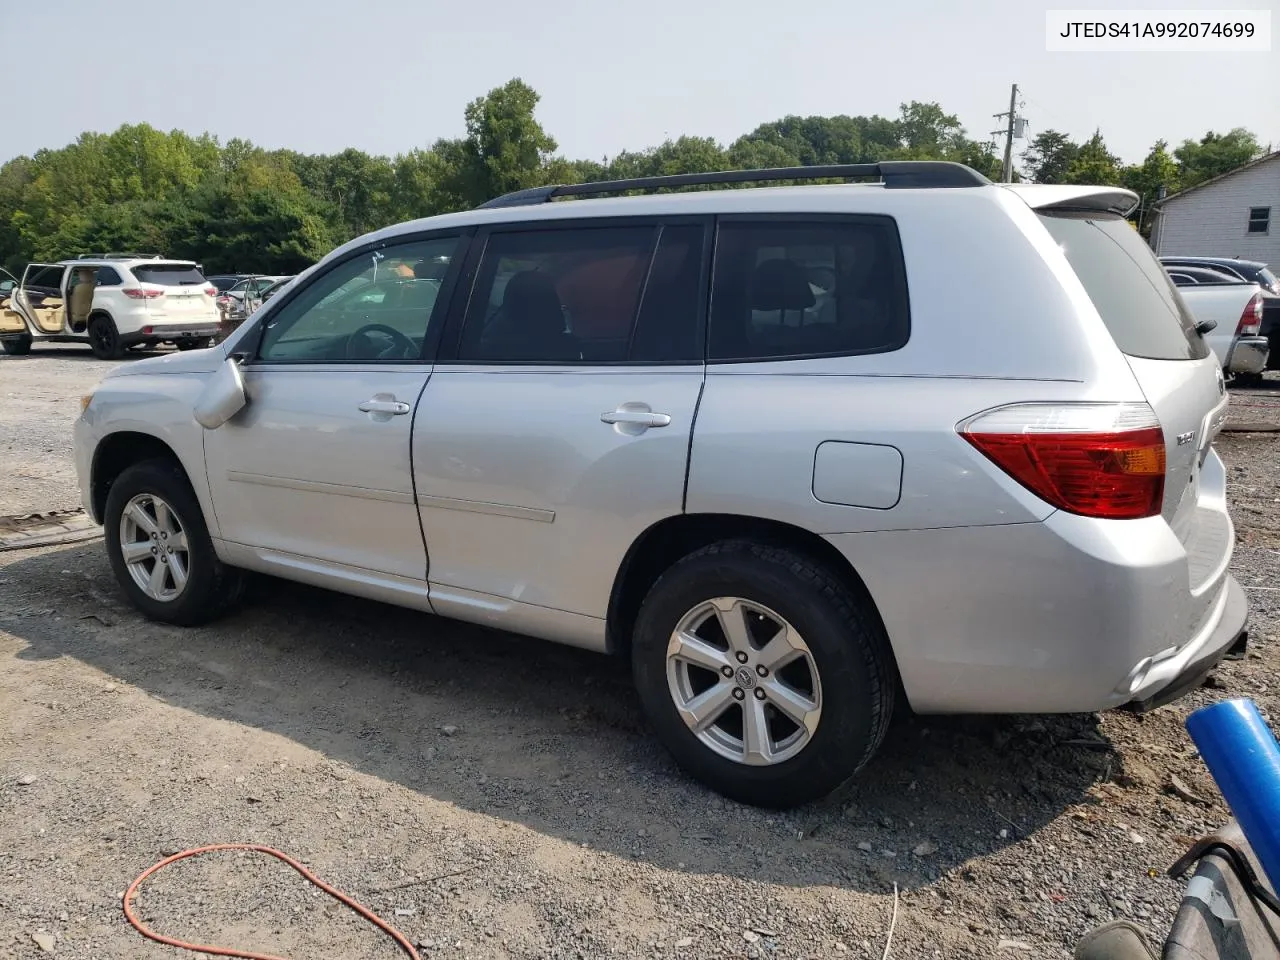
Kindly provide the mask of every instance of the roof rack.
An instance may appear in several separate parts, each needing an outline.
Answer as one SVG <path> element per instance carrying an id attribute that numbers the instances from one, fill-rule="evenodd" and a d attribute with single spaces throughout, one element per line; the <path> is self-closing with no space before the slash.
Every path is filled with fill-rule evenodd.
<path id="1" fill-rule="evenodd" d="M 692 186 L 765 182 L 785 180 L 879 178 L 886 188 L 963 188 L 989 185 L 991 181 L 975 170 L 962 164 L 944 161 L 885 161 L 880 163 L 808 166 L 744 170 L 718 171 L 537 187 L 517 191 L 494 198 L 480 205 L 478 209 L 509 207 L 544 203 L 562 197 L 585 196 L 627 191 L 646 191 Z"/>
<path id="2" fill-rule="evenodd" d="M 116 253 L 81 253 L 74 259 L 81 260 L 87 259 L 104 260 L 131 260 L 135 259 L 146 260 L 159 260 L 165 258 L 159 254 L 146 254 L 126 252 L 118 252 Z"/>

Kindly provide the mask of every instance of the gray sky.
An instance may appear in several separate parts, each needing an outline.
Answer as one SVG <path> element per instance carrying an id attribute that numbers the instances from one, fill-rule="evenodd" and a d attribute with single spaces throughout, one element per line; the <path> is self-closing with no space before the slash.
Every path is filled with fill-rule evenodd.
<path id="1" fill-rule="evenodd" d="M 462 134 L 465 103 L 517 75 L 543 95 L 538 117 L 568 157 L 599 158 L 688 133 L 730 141 L 760 123 L 791 114 L 896 114 L 900 101 L 937 101 L 980 140 L 998 125 L 992 114 L 1007 108 L 1010 82 L 1019 82 L 1032 135 L 1051 126 L 1082 140 L 1100 126 L 1112 151 L 1136 161 L 1158 137 L 1171 142 L 1243 125 L 1280 150 L 1280 38 L 1269 53 L 1046 53 L 1044 9 L 1071 3 L 925 0 L 862 5 L 849 0 L 584 2 L 569 0 L 492 0 L 468 5 L 421 0 L 390 4 L 372 0 L 166 0 L 108 8 L 85 0 L 0 0 L 0 33 L 7 56 L 0 89 L 0 159 L 66 144 L 84 130 L 109 131 L 130 121 L 311 152 L 335 152 L 348 146 L 388 155 Z M 1268 7 L 1275 0 L 1195 0 L 1203 8 Z M 1097 9 L 1160 7 L 1140 0 L 1118 4 L 1094 0 Z"/>

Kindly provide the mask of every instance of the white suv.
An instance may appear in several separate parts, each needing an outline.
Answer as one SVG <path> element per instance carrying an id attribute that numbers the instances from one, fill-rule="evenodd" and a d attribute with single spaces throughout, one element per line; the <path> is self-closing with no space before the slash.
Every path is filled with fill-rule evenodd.
<path id="1" fill-rule="evenodd" d="M 1228 572 L 1234 537 L 1225 497 L 1226 470 L 1211 446 L 1228 406 L 1220 368 L 1155 256 L 1123 217 L 1138 197 L 1113 187 L 995 185 L 965 166 L 907 161 L 864 166 L 729 172 L 533 189 L 471 211 L 401 224 L 352 241 L 291 282 L 217 348 L 118 366 L 87 400 L 74 434 L 84 506 L 105 526 L 106 549 L 122 591 L 149 617 L 197 625 L 236 602 L 246 569 L 630 658 L 641 704 L 659 737 L 686 769 L 734 799 L 782 807 L 819 797 L 855 773 L 874 752 L 901 697 L 918 713 L 1072 712 L 1163 703 L 1191 687 L 1245 638 L 1246 595 Z M 567 199 L 598 193 L 808 177 L 882 177 L 882 183 L 720 190 L 605 199 Z"/>
<path id="2" fill-rule="evenodd" d="M 27 354 L 33 342 L 85 342 L 100 359 L 118 359 L 129 346 L 174 343 L 181 349 L 207 346 L 218 330 L 219 316 L 215 301 L 216 292 L 195 262 L 133 255 L 97 255 L 52 263 L 30 263 L 0 318 L 0 346 L 9 354 Z"/>

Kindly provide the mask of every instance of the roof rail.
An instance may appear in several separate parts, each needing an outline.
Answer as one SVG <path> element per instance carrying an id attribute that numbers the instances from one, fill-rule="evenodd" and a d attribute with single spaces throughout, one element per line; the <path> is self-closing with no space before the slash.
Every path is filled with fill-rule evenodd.
<path id="1" fill-rule="evenodd" d="M 115 260 L 148 259 L 155 260 L 164 259 L 163 255 L 150 253 L 146 254 L 127 252 L 118 252 L 116 253 L 81 253 L 74 259 L 81 260 L 86 259 Z"/>
<path id="2" fill-rule="evenodd" d="M 509 207 L 543 203 L 562 197 L 583 196 L 628 191 L 647 191 L 692 186 L 750 183 L 785 180 L 879 178 L 886 188 L 957 188 L 989 185 L 991 181 L 975 170 L 962 164 L 944 161 L 885 161 L 880 163 L 806 166 L 745 170 L 717 171 L 528 188 L 496 197 L 480 205 L 478 209 Z"/>

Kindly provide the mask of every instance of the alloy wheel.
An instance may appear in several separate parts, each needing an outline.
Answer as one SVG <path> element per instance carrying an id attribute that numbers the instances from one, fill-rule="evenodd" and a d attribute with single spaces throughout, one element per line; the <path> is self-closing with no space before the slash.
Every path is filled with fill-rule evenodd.
<path id="1" fill-rule="evenodd" d="M 692 608 L 679 621 L 670 638 L 667 651 L 667 678 L 669 692 L 681 718 L 702 744 L 727 759 L 755 767 L 782 763 L 800 753 L 812 739 L 821 717 L 822 691 L 815 659 L 800 633 L 782 616 L 763 605 L 738 597 L 715 597 Z"/>
<path id="2" fill-rule="evenodd" d="M 147 597 L 160 602 L 171 602 L 181 595 L 188 581 L 190 567 L 189 550 L 186 532 L 179 517 L 165 501 L 153 494 L 139 494 L 129 501 L 121 514 L 119 536 L 121 553 L 132 580 Z"/>

